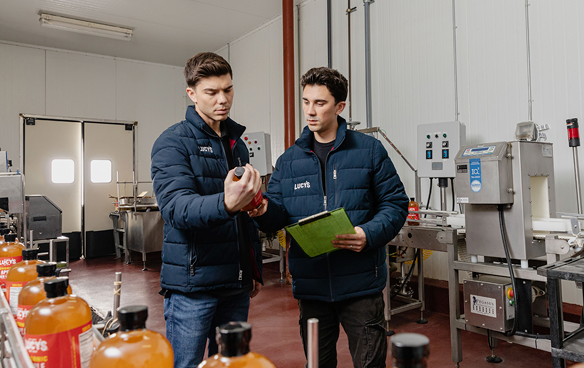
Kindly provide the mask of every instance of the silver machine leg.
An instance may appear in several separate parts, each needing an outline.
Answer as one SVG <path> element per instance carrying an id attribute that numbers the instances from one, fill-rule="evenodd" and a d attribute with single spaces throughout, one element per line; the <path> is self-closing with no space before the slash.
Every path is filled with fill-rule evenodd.
<path id="1" fill-rule="evenodd" d="M 118 309 L 120 305 L 121 297 L 122 277 L 122 273 L 120 272 L 116 272 L 115 274 L 114 289 L 114 295 L 113 310 L 112 314 L 114 319 L 117 319 L 118 315 Z"/>
<path id="2" fill-rule="evenodd" d="M 449 309 L 450 323 L 451 341 L 452 359 L 455 363 L 457 368 L 462 360 L 462 347 L 461 332 L 456 325 L 456 321 L 460 316 L 460 310 L 459 279 L 459 271 L 455 267 L 454 262 L 458 260 L 458 246 L 457 239 L 455 239 L 454 244 L 449 244 L 448 249 L 448 262 L 449 268 L 448 272 L 449 288 Z"/>
<path id="3" fill-rule="evenodd" d="M 307 368 L 318 368 L 319 364 L 319 344 L 318 337 L 319 339 L 318 328 L 318 324 L 319 320 L 315 318 L 312 318 L 307 320 L 307 364 Z"/>

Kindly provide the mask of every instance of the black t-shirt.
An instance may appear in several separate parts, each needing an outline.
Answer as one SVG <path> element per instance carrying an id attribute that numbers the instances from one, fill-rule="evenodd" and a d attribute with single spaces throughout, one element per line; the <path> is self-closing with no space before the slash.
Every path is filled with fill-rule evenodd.
<path id="1" fill-rule="evenodd" d="M 321 143 L 314 139 L 312 141 L 312 145 L 311 150 L 316 154 L 320 161 L 321 173 L 323 189 L 326 196 L 326 159 L 328 154 L 334 147 L 335 140 L 327 143 Z"/>

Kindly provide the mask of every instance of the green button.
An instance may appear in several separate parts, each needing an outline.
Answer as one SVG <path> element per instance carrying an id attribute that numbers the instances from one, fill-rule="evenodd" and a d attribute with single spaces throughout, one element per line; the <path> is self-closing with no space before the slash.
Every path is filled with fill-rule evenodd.
<path id="1" fill-rule="evenodd" d="M 430 139 L 432 137 L 429 135 L 427 135 L 427 139 Z"/>
<path id="2" fill-rule="evenodd" d="M 514 305 L 514 301 L 513 300 L 509 300 L 509 303 L 512 307 Z"/>
<path id="3" fill-rule="evenodd" d="M 446 138 L 447 136 L 446 132 L 445 134 L 444 132 L 443 137 Z"/>
<path id="4" fill-rule="evenodd" d="M 253 151 L 253 148 L 251 148 L 248 150 Z"/>
<path id="5" fill-rule="evenodd" d="M 260 147 L 257 147 L 257 150 L 260 150 Z"/>

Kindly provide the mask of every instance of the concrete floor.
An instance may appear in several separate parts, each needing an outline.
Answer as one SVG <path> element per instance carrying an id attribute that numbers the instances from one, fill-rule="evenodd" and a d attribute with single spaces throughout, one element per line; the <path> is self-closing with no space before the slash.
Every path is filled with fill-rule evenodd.
<path id="1" fill-rule="evenodd" d="M 162 297 L 158 294 L 159 290 L 160 253 L 149 255 L 147 263 L 148 271 L 142 271 L 140 254 L 135 253 L 131 256 L 136 263 L 127 265 L 121 260 L 109 257 L 71 262 L 71 283 L 74 293 L 84 298 L 90 305 L 105 312 L 112 310 L 114 273 L 118 271 L 123 272 L 121 306 L 142 304 L 149 306 L 148 328 L 164 334 L 165 326 L 163 315 Z M 257 297 L 252 300 L 249 321 L 253 325 L 252 351 L 265 355 L 279 368 L 302 368 L 306 362 L 303 351 L 298 328 L 298 311 L 297 302 L 292 295 L 291 286 L 279 282 L 280 275 L 277 269 L 277 264 L 267 264 L 264 270 L 265 286 Z M 552 367 L 552 361 L 549 353 L 517 345 L 501 342 L 495 353 L 504 359 L 502 363 L 494 365 L 484 360 L 490 353 L 485 336 L 463 331 L 463 360 L 459 366 L 476 368 L 481 367 Z M 430 340 L 430 355 L 428 366 L 434 368 L 455 366 L 451 358 L 450 343 L 449 318 L 445 314 L 427 312 L 425 316 L 430 323 L 422 326 L 414 322 L 419 318 L 419 311 L 411 311 L 394 317 L 390 326 L 396 333 L 405 332 L 414 332 L 426 335 Z M 338 344 L 338 368 L 352 368 L 346 335 L 342 332 Z M 388 353 L 387 366 L 391 367 L 391 357 Z"/>

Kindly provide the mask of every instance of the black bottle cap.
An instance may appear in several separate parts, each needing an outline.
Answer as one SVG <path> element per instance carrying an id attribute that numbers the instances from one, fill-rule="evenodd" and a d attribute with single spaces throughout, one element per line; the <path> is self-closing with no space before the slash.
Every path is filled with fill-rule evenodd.
<path id="1" fill-rule="evenodd" d="M 230 322 L 217 328 L 216 335 L 217 343 L 221 345 L 221 355 L 228 357 L 241 356 L 250 352 L 249 343 L 251 339 L 251 326 L 249 323 L 241 322 Z"/>
<path id="2" fill-rule="evenodd" d="M 414 197 L 412 197 L 411 196 L 410 201 L 415 201 Z"/>
<path id="3" fill-rule="evenodd" d="M 6 228 L 0 228 L 0 236 L 4 236 L 10 233 L 10 229 Z"/>
<path id="4" fill-rule="evenodd" d="M 245 169 L 243 167 L 239 166 L 235 168 L 234 172 L 235 178 L 236 176 L 238 180 L 241 179 L 241 178 L 245 172 Z"/>
<path id="5" fill-rule="evenodd" d="M 26 249 L 22 250 L 22 254 L 23 260 L 33 260 L 37 259 L 37 256 L 39 252 L 39 249 L 37 248 L 29 248 L 31 249 Z"/>
<path id="6" fill-rule="evenodd" d="M 419 360 L 429 355 L 429 340 L 425 335 L 414 333 L 401 333 L 391 337 L 392 353 L 392 357 L 397 360 Z"/>
<path id="7" fill-rule="evenodd" d="M 119 329 L 122 332 L 139 329 L 144 329 L 145 325 L 148 315 L 148 306 L 139 305 L 137 306 L 132 306 L 122 307 L 118 308 L 118 320 L 120 324 Z"/>
<path id="8" fill-rule="evenodd" d="M 46 262 L 48 263 L 43 263 L 37 264 L 36 270 L 39 277 L 48 277 L 55 276 L 56 274 L 57 268 L 57 264 L 54 262 Z"/>
<path id="9" fill-rule="evenodd" d="M 44 284 L 44 288 L 48 299 L 49 298 L 53 298 L 65 296 L 67 295 L 67 289 L 69 282 L 68 277 L 57 277 L 57 278 L 45 281 Z"/>
<path id="10" fill-rule="evenodd" d="M 4 237 L 6 242 L 15 242 L 17 238 L 17 234 L 12 233 L 10 234 L 6 234 Z"/>

